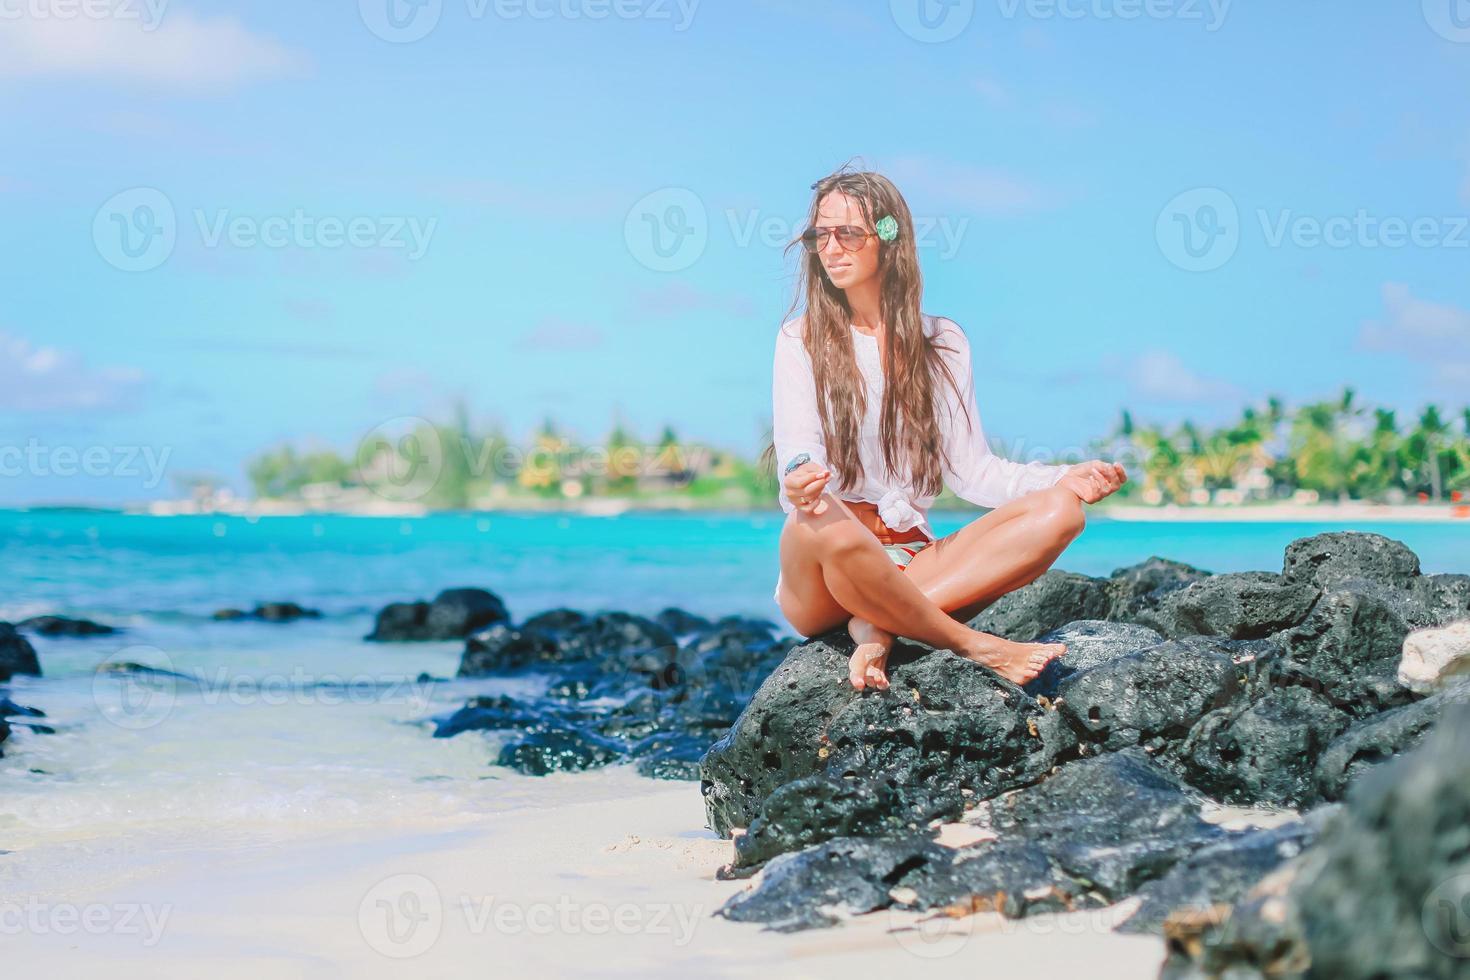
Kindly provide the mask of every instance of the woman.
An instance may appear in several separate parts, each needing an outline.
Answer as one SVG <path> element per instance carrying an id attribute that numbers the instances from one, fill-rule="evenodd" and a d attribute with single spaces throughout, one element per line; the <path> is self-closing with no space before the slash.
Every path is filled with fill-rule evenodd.
<path id="1" fill-rule="evenodd" d="M 1001 596 L 1038 578 L 1084 529 L 1083 503 L 1097 503 L 1127 480 L 1122 466 L 1097 460 L 1071 466 L 1010 462 L 991 453 L 978 419 L 968 339 L 953 321 L 920 313 L 921 281 L 909 208 L 892 183 L 879 174 L 843 170 L 815 183 L 796 296 L 777 339 L 773 379 L 774 439 L 768 450 L 779 468 L 786 521 L 780 539 L 780 571 L 774 596 L 788 620 L 803 636 L 815 636 L 845 624 L 856 645 L 848 670 L 853 688 L 887 688 L 886 661 L 896 633 L 954 651 L 1019 684 L 1034 678 L 1066 645 L 1013 642 L 971 629 L 964 624 Z M 944 481 L 962 498 L 993 510 L 950 535 L 937 540 L 925 515 Z M 789 319 L 803 298 L 804 315 Z"/>

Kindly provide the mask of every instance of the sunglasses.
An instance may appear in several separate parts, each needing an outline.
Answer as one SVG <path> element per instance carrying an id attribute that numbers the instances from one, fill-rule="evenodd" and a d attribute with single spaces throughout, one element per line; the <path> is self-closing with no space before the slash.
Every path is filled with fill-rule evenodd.
<path id="1" fill-rule="evenodd" d="M 800 241 L 807 252 L 816 253 L 825 249 L 830 238 L 835 235 L 840 246 L 846 251 L 859 250 L 874 233 L 860 226 L 844 225 L 835 227 L 809 228 L 801 234 Z"/>

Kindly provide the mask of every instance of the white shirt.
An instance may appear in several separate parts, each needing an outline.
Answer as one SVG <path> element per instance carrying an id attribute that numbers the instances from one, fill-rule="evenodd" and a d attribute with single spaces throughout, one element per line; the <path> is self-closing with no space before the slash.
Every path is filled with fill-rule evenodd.
<path id="1" fill-rule="evenodd" d="M 779 483 L 787 462 L 802 451 L 810 454 L 812 462 L 832 472 L 826 490 L 843 499 L 877 503 L 880 517 L 896 532 L 919 526 L 932 542 L 936 537 L 926 515 L 936 497 L 916 494 L 907 482 L 896 482 L 884 472 L 879 427 L 884 380 L 877 337 L 851 327 L 857 362 L 866 382 L 866 410 L 860 430 L 859 451 L 865 474 L 862 483 L 839 494 L 840 473 L 827 462 L 811 363 L 801 339 L 804 318 L 800 316 L 783 325 L 777 336 L 773 370 L 773 435 Z M 951 465 L 942 465 L 944 482 L 960 498 L 990 509 L 1038 489 L 1054 486 L 1070 467 L 1037 462 L 1019 463 L 996 456 L 988 446 L 977 411 L 969 341 L 961 329 L 950 319 L 925 314 L 925 329 L 956 352 L 941 351 L 959 387 L 962 399 L 958 404 L 946 378 L 937 379 L 941 401 L 937 419 Z M 796 508 L 782 490 L 777 492 L 783 511 L 788 514 Z"/>

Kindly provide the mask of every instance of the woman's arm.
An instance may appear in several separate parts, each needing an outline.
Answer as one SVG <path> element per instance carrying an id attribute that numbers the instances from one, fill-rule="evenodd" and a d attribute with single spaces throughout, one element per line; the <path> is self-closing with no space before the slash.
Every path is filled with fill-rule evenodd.
<path id="1" fill-rule="evenodd" d="M 786 463 L 804 451 L 819 469 L 828 469 L 821 425 L 816 402 L 815 384 L 810 361 L 800 338 L 784 324 L 777 338 L 773 368 L 773 440 L 776 458 L 776 474 L 778 483 L 782 482 Z M 788 514 L 796 507 L 783 491 L 779 496 L 782 508 Z"/>
<path id="2" fill-rule="evenodd" d="M 1033 491 L 1057 485 L 1071 467 L 1038 462 L 1020 463 L 995 455 L 988 446 L 977 408 L 969 340 L 953 321 L 944 321 L 939 337 L 945 345 L 956 348 L 954 353 L 942 352 L 949 362 L 960 391 L 959 404 L 946 379 L 939 379 L 945 408 L 939 417 L 950 462 L 943 472 L 945 481 L 960 498 L 983 507 L 994 508 Z"/>

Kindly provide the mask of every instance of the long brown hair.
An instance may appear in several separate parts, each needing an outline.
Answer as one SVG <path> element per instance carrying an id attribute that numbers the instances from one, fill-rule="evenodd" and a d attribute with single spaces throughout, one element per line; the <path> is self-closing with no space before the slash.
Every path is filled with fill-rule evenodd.
<path id="1" fill-rule="evenodd" d="M 956 350 L 938 343 L 925 331 L 921 308 L 922 278 L 917 257 L 913 220 L 904 198 L 889 179 L 875 172 L 850 170 L 845 166 L 815 183 L 806 225 L 815 225 L 823 197 L 838 191 L 856 200 L 870 229 L 884 215 L 891 215 L 899 225 L 896 239 L 879 242 L 880 313 L 886 358 L 879 432 L 885 472 L 894 476 L 907 469 L 907 482 L 918 496 L 938 496 L 943 486 L 941 464 L 944 448 L 935 404 L 941 373 L 960 398 L 955 378 L 939 352 Z M 858 448 L 859 429 L 866 409 L 866 388 L 857 365 L 846 293 L 829 281 L 819 255 L 802 250 L 793 300 L 782 320 L 783 326 L 804 301 L 804 346 L 811 359 L 826 456 L 846 490 L 856 486 L 865 476 Z M 762 454 L 762 463 L 774 473 L 774 443 Z M 801 246 L 799 235 L 785 249 Z"/>

